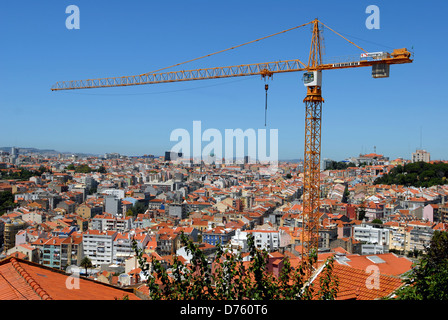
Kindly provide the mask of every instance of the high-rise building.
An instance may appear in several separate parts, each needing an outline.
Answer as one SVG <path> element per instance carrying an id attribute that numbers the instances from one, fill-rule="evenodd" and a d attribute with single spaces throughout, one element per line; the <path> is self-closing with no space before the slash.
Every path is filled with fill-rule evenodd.
<path id="1" fill-rule="evenodd" d="M 173 161 L 179 158 L 182 158 L 183 154 L 181 152 L 177 153 L 179 152 L 166 151 L 165 154 L 165 161 Z"/>
<path id="2" fill-rule="evenodd" d="M 11 148 L 10 163 L 15 164 L 17 164 L 18 156 L 19 152 L 17 148 L 15 147 L 13 147 Z"/>
<path id="3" fill-rule="evenodd" d="M 416 152 L 412 153 L 412 161 L 413 163 L 418 162 L 422 162 L 420 161 L 426 162 L 430 162 L 430 153 L 425 150 L 416 150 Z"/>
<path id="4" fill-rule="evenodd" d="M 15 245 L 15 237 L 18 232 L 19 231 L 24 229 L 28 226 L 27 225 L 23 220 L 19 219 L 13 219 L 5 223 L 4 228 L 4 241 L 5 249 L 7 250 L 13 248 Z"/>
<path id="5" fill-rule="evenodd" d="M 109 213 L 115 216 L 116 216 L 122 213 L 122 200 L 112 195 L 110 196 L 106 196 L 105 199 L 105 212 Z"/>

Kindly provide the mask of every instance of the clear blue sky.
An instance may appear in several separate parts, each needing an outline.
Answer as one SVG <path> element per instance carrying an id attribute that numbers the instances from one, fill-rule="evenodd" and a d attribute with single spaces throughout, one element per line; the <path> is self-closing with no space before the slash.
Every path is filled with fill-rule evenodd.
<path id="1" fill-rule="evenodd" d="M 370 68 L 324 71 L 323 86 L 324 104 L 322 138 L 322 157 L 340 160 L 363 153 L 376 152 L 394 158 L 399 157 L 410 158 L 411 153 L 422 144 L 431 154 L 432 159 L 448 159 L 447 102 L 447 25 L 448 3 L 444 1 L 297 1 L 233 0 L 131 1 L 32 0 L 26 1 L 2 1 L 0 5 L 0 146 L 48 148 L 63 151 L 96 153 L 117 152 L 128 155 L 162 154 L 176 143 L 169 140 L 171 131 L 179 127 L 191 131 L 193 120 L 202 120 L 202 128 L 231 129 L 264 129 L 264 81 L 257 77 L 211 80 L 117 88 L 53 92 L 49 89 L 57 81 L 140 74 L 259 38 L 318 18 L 368 51 L 390 51 L 394 48 L 413 48 L 415 55 L 413 64 L 392 66 L 390 79 L 371 79 Z M 270 83 L 267 128 L 279 129 L 279 159 L 303 158 L 304 138 L 304 106 L 302 101 L 306 91 L 301 81 L 301 73 L 277 74 Z M 298 58 L 307 62 L 311 34 L 309 26 L 270 39 L 185 65 L 184 69 L 273 61 Z M 359 50 L 325 28 L 326 57 L 360 54 Z M 67 5 L 78 5 L 80 14 L 80 30 L 68 30 L 65 25 Z M 380 30 L 366 29 L 366 6 L 376 4 L 380 10 Z"/>

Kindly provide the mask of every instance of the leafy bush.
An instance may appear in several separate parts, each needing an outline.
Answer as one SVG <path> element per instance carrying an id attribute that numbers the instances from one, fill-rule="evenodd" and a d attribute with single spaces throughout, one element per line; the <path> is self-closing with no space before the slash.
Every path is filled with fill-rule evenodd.
<path id="1" fill-rule="evenodd" d="M 243 300 L 247 299 L 256 300 L 286 300 L 295 299 L 308 300 L 313 299 L 332 300 L 336 297 L 338 283 L 336 277 L 332 273 L 334 260 L 329 259 L 323 270 L 319 286 L 316 290 L 313 283 L 309 284 L 305 280 L 305 271 L 309 264 L 305 263 L 296 268 L 292 268 L 289 259 L 285 257 L 282 269 L 278 278 L 267 271 L 268 253 L 264 250 L 260 250 L 255 247 L 253 236 L 248 236 L 249 253 L 251 257 L 251 262 L 244 262 L 240 250 L 236 254 L 224 249 L 218 244 L 217 252 L 212 263 L 208 262 L 205 256 L 198 246 L 188 239 L 185 235 L 181 233 L 181 240 L 186 249 L 192 256 L 190 264 L 184 265 L 174 254 L 171 274 L 153 257 L 149 264 L 143 257 L 143 252 L 137 249 L 134 241 L 134 248 L 141 268 L 148 276 L 148 283 L 150 298 L 154 300 Z"/>

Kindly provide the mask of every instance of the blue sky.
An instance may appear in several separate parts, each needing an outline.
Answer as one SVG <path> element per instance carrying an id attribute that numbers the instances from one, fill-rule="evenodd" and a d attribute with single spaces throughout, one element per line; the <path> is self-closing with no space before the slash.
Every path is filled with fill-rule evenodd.
<path id="1" fill-rule="evenodd" d="M 446 88 L 447 61 L 445 57 L 448 51 L 446 18 L 448 6 L 447 1 L 251 1 L 210 1 L 115 1 L 48 0 L 44 1 L 5 1 L 0 4 L 0 146 L 35 147 L 62 151 L 96 153 L 117 152 L 128 155 L 162 154 L 176 144 L 170 140 L 170 133 L 179 127 L 192 131 L 193 120 L 201 120 L 203 129 L 216 128 L 224 134 L 225 129 L 264 129 L 264 81 L 257 77 L 250 77 L 116 88 L 52 92 L 50 88 L 57 81 L 140 74 L 227 48 L 305 23 L 317 18 L 368 51 L 390 51 L 394 48 L 413 48 L 415 61 L 411 64 L 391 66 L 390 79 L 372 79 L 369 68 L 325 71 L 323 76 L 322 158 L 340 160 L 363 153 L 377 152 L 393 158 L 400 157 L 408 158 L 420 144 L 431 153 L 431 159 L 448 159 L 446 120 L 448 111 Z M 303 158 L 304 132 L 304 105 L 302 101 L 306 92 L 299 73 L 277 74 L 269 83 L 268 114 L 268 129 L 279 129 L 279 159 Z M 182 66 L 188 69 L 292 59 L 308 60 L 311 32 L 308 26 L 260 42 Z M 360 51 L 324 28 L 325 58 L 348 55 L 358 55 Z M 73 4 L 80 8 L 80 30 L 67 30 L 65 8 Z M 380 29 L 368 30 L 364 24 L 369 15 L 364 12 L 371 3 L 380 8 Z"/>

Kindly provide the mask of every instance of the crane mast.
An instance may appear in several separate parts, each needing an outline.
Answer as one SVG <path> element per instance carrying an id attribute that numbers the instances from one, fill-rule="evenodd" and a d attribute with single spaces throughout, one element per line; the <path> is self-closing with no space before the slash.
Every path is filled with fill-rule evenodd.
<path id="1" fill-rule="evenodd" d="M 305 272 L 310 277 L 315 267 L 319 247 L 320 168 L 321 146 L 322 108 L 323 101 L 322 94 L 322 71 L 340 69 L 364 67 L 372 67 L 372 78 L 389 77 L 389 65 L 396 64 L 412 63 L 411 54 L 406 48 L 394 49 L 392 53 L 382 52 L 369 53 L 329 27 L 317 19 L 307 23 L 258 39 L 233 47 L 155 71 L 138 75 L 81 80 L 61 81 L 52 86 L 51 91 L 129 86 L 140 85 L 235 77 L 259 75 L 263 78 L 268 78 L 277 73 L 304 71 L 303 82 L 307 89 L 306 96 L 303 100 L 305 107 L 305 133 L 303 182 L 302 243 L 302 261 L 307 262 Z M 313 25 L 308 65 L 297 59 L 273 62 L 248 64 L 243 65 L 164 72 L 159 71 L 229 50 L 295 29 L 302 27 L 309 24 Z M 319 27 L 319 23 L 326 27 L 362 51 L 364 52 L 354 59 L 332 63 L 322 63 L 322 40 Z M 265 88 L 267 96 L 267 84 Z"/>
<path id="2" fill-rule="evenodd" d="M 317 256 L 319 244 L 319 229 L 320 177 L 321 134 L 322 108 L 323 99 L 321 94 L 322 82 L 321 76 L 322 72 L 318 69 L 321 64 L 321 41 L 318 20 L 316 19 L 313 24 L 313 33 L 308 64 L 310 67 L 309 72 L 305 73 L 303 78 L 305 86 L 307 87 L 307 94 L 303 101 L 305 105 L 305 137 L 303 171 L 303 189 L 302 236 L 302 261 L 313 261 L 312 255 Z M 313 263 L 309 263 L 305 273 L 309 276 L 312 274 Z"/>

